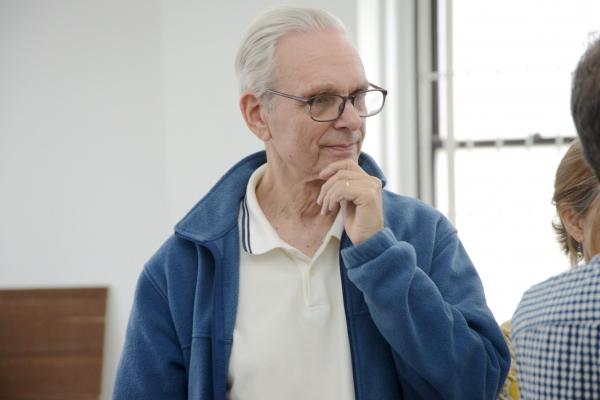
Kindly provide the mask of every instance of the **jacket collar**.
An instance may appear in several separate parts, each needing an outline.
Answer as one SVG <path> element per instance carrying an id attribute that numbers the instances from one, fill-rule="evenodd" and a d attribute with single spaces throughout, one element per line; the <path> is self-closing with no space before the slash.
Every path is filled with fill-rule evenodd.
<path id="1" fill-rule="evenodd" d="M 196 242 L 212 241 L 221 237 L 237 225 L 240 202 L 245 195 L 247 184 L 253 172 L 259 167 L 267 162 L 265 151 L 260 151 L 243 159 L 232 167 L 215 185 L 187 214 L 175 227 L 175 232 L 180 236 Z M 380 179 L 385 187 L 386 179 L 379 167 L 369 155 L 361 152 L 358 163 L 365 172 Z"/>

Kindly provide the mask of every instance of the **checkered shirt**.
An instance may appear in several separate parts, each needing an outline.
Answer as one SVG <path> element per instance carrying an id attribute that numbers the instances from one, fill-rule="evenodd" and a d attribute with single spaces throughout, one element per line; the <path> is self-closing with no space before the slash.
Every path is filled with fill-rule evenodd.
<path id="1" fill-rule="evenodd" d="M 516 352 L 519 392 L 521 400 L 540 399 L 600 399 L 600 256 L 596 256 L 590 263 L 575 267 L 530 288 L 524 295 L 514 314 L 512 321 L 512 343 Z"/>

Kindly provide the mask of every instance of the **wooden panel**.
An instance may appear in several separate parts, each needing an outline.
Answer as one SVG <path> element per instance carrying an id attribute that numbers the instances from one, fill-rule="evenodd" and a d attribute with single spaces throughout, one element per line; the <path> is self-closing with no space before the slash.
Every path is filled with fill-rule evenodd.
<path id="1" fill-rule="evenodd" d="M 107 288 L 91 288 L 89 289 L 57 289 L 11 290 L 0 291 L 0 399 L 30 400 L 59 399 L 98 399 L 100 392 Z"/>

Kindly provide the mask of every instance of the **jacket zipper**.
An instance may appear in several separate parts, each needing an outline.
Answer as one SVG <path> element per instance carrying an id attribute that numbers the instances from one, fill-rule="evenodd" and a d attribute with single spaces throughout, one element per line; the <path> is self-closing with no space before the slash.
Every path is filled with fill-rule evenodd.
<path id="1" fill-rule="evenodd" d="M 224 349 L 220 339 L 222 338 L 223 334 L 222 330 L 224 314 L 225 310 L 222 307 L 221 300 L 223 295 L 222 290 L 222 279 L 221 272 L 217 272 L 222 270 L 220 253 L 215 247 L 212 242 L 208 242 L 204 241 L 200 242 L 189 238 L 189 240 L 198 245 L 203 247 L 209 251 L 215 261 L 215 279 L 214 283 L 212 315 L 211 320 L 212 346 L 213 358 L 212 356 L 213 365 L 212 370 L 213 392 L 215 399 L 221 399 L 225 400 L 226 396 L 226 376 L 225 376 L 225 382 L 221 382 L 222 370 L 225 369 L 225 375 L 226 375 L 226 362 L 223 356 Z"/>
<path id="2" fill-rule="evenodd" d="M 347 272 L 341 255 L 342 248 L 340 248 L 339 258 L 340 274 L 345 314 L 350 346 L 352 368 L 354 392 L 355 394 L 355 400 L 359 400 L 360 396 L 358 391 L 357 378 L 357 368 L 356 359 L 357 357 L 355 348 L 354 331 L 350 315 L 349 296 L 347 293 L 348 287 L 345 281 Z M 344 230 L 341 243 L 342 244 L 348 239 Z"/>

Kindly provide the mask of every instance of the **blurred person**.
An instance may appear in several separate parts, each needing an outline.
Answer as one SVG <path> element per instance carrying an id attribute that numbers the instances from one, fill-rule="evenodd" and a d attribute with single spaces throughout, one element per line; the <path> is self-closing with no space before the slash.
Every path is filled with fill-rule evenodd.
<path id="1" fill-rule="evenodd" d="M 589 261 L 600 251 L 600 185 L 585 159 L 580 141 L 576 139 L 565 154 L 557 169 L 554 188 L 553 203 L 556 207 L 557 217 L 553 225 L 558 241 L 573 267 L 569 270 L 532 287 L 526 291 L 513 316 L 511 337 L 516 356 L 519 393 L 522 399 L 598 399 L 600 395 L 600 266 L 598 256 L 593 263 Z"/>
<path id="2" fill-rule="evenodd" d="M 597 178 L 600 180 L 600 35 L 596 35 L 596 39 L 588 47 L 588 48 L 581 58 L 573 75 L 572 85 L 571 106 L 572 115 L 577 131 L 582 143 L 584 153 L 587 161 L 595 173 Z"/>
<path id="3" fill-rule="evenodd" d="M 511 365 L 505 382 L 498 396 L 497 400 L 519 400 L 519 390 L 517 376 L 517 371 L 516 358 L 510 335 L 510 319 L 501 324 L 501 328 L 509 350 L 511 358 Z"/>
<path id="4" fill-rule="evenodd" d="M 509 369 L 510 357 L 502 333 L 487 305 L 481 282 L 452 225 L 440 212 L 417 200 L 385 191 L 385 178 L 374 160 L 360 151 L 366 131 L 366 119 L 382 110 L 387 91 L 368 81 L 360 58 L 340 20 L 322 10 L 280 6 L 261 15 L 250 28 L 239 49 L 236 65 L 240 86 L 240 110 L 249 130 L 265 144 L 265 151 L 248 156 L 233 167 L 175 228 L 175 233 L 146 264 L 139 279 L 114 390 L 114 399 L 405 399 L 495 399 Z"/>
<path id="5" fill-rule="evenodd" d="M 557 170 L 555 181 L 555 189 L 552 201 L 556 208 L 558 218 L 552 225 L 562 249 L 572 265 L 590 261 L 592 257 L 600 252 L 600 234 L 599 203 L 600 185 L 594 173 L 586 163 L 580 141 L 576 139 L 565 154 Z"/>

